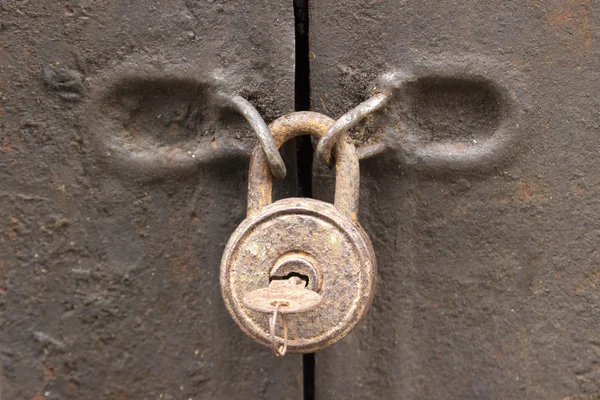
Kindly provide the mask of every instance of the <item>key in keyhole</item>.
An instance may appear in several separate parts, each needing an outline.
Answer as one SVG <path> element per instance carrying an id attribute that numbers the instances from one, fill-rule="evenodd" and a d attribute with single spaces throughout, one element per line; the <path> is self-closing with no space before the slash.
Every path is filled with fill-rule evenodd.
<path id="1" fill-rule="evenodd" d="M 269 322 L 272 346 L 275 356 L 284 356 L 287 349 L 287 324 L 285 318 L 285 314 L 292 314 L 304 312 L 312 310 L 318 306 L 322 299 L 321 295 L 306 288 L 305 283 L 299 276 L 292 276 L 288 279 L 282 280 L 272 280 L 267 288 L 257 289 L 246 294 L 243 299 L 244 305 L 252 310 L 271 315 Z M 276 345 L 275 329 L 278 313 L 280 313 L 283 327 L 283 346 Z"/>

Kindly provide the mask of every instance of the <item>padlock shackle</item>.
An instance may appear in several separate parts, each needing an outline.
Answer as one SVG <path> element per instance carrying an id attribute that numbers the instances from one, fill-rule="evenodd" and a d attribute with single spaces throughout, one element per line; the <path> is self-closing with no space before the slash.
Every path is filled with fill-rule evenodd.
<path id="1" fill-rule="evenodd" d="M 345 134 L 337 143 L 334 148 L 336 164 L 336 177 L 334 206 L 352 220 L 356 222 L 358 209 L 360 172 L 359 171 L 359 162 L 354 145 L 347 142 L 347 137 Z M 287 141 L 296 136 L 309 135 L 320 138 L 324 135 L 327 130 L 335 121 L 331 118 L 320 113 L 308 112 L 296 112 L 285 115 L 272 122 L 269 126 L 269 130 L 278 149 Z M 251 215 L 260 209 L 272 203 L 272 176 L 261 146 L 257 145 L 253 150 L 250 161 L 248 184 L 248 195 L 247 214 Z"/>

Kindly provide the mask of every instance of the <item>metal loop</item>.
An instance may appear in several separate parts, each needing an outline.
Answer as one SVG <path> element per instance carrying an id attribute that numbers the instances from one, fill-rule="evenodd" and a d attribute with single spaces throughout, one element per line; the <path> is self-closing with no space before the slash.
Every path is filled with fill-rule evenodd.
<path id="1" fill-rule="evenodd" d="M 267 125 L 254 106 L 249 101 L 238 95 L 231 95 L 221 92 L 218 94 L 223 99 L 238 112 L 243 115 L 250 125 L 255 133 L 260 143 L 265 155 L 272 174 L 277 179 L 284 179 L 287 173 L 285 164 L 274 141 Z"/>
<path id="2" fill-rule="evenodd" d="M 334 148 L 336 159 L 336 177 L 334 206 L 351 219 L 356 222 L 358 209 L 360 172 L 359 171 L 359 162 L 354 145 L 345 140 L 346 135 L 341 138 Z M 327 116 L 314 112 L 296 112 L 282 116 L 269 125 L 275 145 L 279 147 L 288 140 L 296 136 L 308 134 L 320 138 L 335 121 Z M 272 202 L 272 180 L 264 153 L 260 147 L 256 146 L 251 156 L 248 181 L 248 199 L 247 214 L 251 215 Z"/>
<path id="3" fill-rule="evenodd" d="M 283 329 L 283 345 L 279 346 L 277 344 L 275 335 L 278 310 L 281 304 L 280 302 L 275 302 L 275 308 L 273 314 L 270 318 L 269 323 L 271 344 L 274 356 L 277 357 L 284 356 L 286 353 L 288 345 L 288 330 L 287 325 L 284 314 L 281 314 L 282 325 Z"/>
<path id="4" fill-rule="evenodd" d="M 361 103 L 353 109 L 343 115 L 329 128 L 325 134 L 319 141 L 316 150 L 316 157 L 324 164 L 329 166 L 331 163 L 332 149 L 342 135 L 357 124 L 368 115 L 382 108 L 388 102 L 392 95 L 390 89 L 386 89 L 376 93 L 369 99 Z"/>

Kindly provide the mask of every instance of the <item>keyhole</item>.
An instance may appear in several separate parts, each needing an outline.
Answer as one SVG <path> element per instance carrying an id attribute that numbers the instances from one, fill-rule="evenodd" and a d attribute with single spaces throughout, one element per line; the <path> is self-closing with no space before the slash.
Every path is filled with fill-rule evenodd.
<path id="1" fill-rule="evenodd" d="M 303 287 L 307 287 L 309 283 L 309 277 L 306 275 L 301 274 L 296 272 L 291 272 L 284 276 L 270 276 L 270 277 L 269 281 L 280 280 L 288 280 L 292 278 L 292 277 L 296 277 L 300 279 L 302 282 Z"/>
<path id="2" fill-rule="evenodd" d="M 270 281 L 275 280 L 287 280 L 292 279 L 299 280 L 304 283 L 304 287 L 309 289 L 318 293 L 321 288 L 322 275 L 318 263 L 310 254 L 300 251 L 293 251 L 284 254 L 276 260 L 269 272 Z"/>

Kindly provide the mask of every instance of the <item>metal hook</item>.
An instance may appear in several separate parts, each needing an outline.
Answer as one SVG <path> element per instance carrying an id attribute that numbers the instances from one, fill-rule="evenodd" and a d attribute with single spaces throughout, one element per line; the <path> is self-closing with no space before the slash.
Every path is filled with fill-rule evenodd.
<path id="1" fill-rule="evenodd" d="M 319 141 L 316 150 L 316 156 L 324 165 L 330 165 L 331 161 L 333 147 L 338 141 L 342 135 L 357 124 L 368 115 L 375 112 L 380 109 L 388 102 L 392 95 L 388 88 L 376 93 L 371 97 L 340 117 L 327 131 Z"/>
<path id="2" fill-rule="evenodd" d="M 237 111 L 243 115 L 252 128 L 260 143 L 273 176 L 277 179 L 284 179 L 287 173 L 285 164 L 274 141 L 269 129 L 267 125 L 254 106 L 249 101 L 238 95 L 230 95 L 219 91 L 218 95 Z"/>

